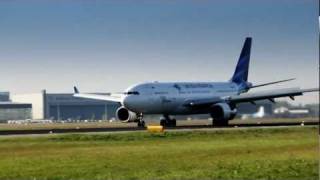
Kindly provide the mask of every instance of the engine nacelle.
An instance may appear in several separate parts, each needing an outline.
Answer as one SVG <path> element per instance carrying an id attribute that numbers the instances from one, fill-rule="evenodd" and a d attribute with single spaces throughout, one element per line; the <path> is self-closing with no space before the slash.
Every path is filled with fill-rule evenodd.
<path id="1" fill-rule="evenodd" d="M 237 112 L 238 111 L 234 108 L 235 109 L 231 109 L 230 105 L 226 103 L 218 103 L 214 105 L 213 105 L 211 109 L 211 116 L 216 119 L 230 120 L 234 118 Z"/>
<path id="2" fill-rule="evenodd" d="M 124 107 L 121 107 L 116 110 L 116 115 L 117 119 L 118 119 L 123 122 L 134 122 L 138 121 L 138 115 L 134 112 L 130 111 Z"/>

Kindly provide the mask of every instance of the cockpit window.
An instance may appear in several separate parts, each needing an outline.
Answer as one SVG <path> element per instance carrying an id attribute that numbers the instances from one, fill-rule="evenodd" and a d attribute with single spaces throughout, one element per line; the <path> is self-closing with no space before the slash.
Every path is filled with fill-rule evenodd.
<path id="1" fill-rule="evenodd" d="M 140 93 L 136 91 L 129 91 L 124 94 L 131 95 L 139 95 Z"/>

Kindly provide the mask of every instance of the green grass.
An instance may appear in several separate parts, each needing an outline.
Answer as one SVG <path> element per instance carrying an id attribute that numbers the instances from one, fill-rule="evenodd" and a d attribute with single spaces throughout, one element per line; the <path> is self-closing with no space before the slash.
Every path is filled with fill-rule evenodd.
<path id="1" fill-rule="evenodd" d="M 161 134 L 150 134 L 146 132 L 104 134 L 76 134 L 18 137 L 0 137 L 0 179 L 318 179 L 318 129 L 314 127 L 297 127 L 295 128 L 274 128 L 243 130 L 230 130 L 183 132 L 168 132 Z"/>

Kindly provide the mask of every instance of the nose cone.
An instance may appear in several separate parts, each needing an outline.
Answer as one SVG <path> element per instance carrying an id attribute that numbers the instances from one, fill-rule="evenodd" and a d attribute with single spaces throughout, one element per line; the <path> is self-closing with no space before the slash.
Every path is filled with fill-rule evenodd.
<path id="1" fill-rule="evenodd" d="M 144 112 L 144 111 L 146 108 L 147 104 L 144 100 L 144 99 L 139 96 L 133 95 L 130 95 L 126 96 L 123 100 L 123 106 L 125 107 L 131 111 L 136 112 Z"/>
<path id="2" fill-rule="evenodd" d="M 127 109 L 132 110 L 133 110 L 136 104 L 136 99 L 135 97 L 131 95 L 126 95 L 128 96 L 125 96 L 123 100 L 123 104 Z"/>
<path id="3" fill-rule="evenodd" d="M 128 95 L 127 94 L 124 98 L 123 96 L 123 101 L 122 101 L 124 106 L 127 107 L 128 103 L 129 105 L 131 100 L 132 101 Z"/>

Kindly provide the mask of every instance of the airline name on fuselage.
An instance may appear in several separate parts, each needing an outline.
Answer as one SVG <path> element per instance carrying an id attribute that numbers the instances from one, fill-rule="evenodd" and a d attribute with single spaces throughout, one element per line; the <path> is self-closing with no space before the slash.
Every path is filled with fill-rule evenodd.
<path id="1" fill-rule="evenodd" d="M 236 88 L 236 86 L 230 83 L 227 89 L 222 89 L 217 87 L 219 87 L 218 83 L 216 89 L 214 84 L 206 83 L 175 83 L 170 87 L 172 87 L 179 91 L 177 92 L 180 94 L 191 94 L 196 93 L 194 94 L 205 93 L 211 93 L 215 88 L 216 92 L 218 92 L 222 93 L 222 92 L 226 93 L 227 92 L 234 92 Z M 157 91 L 157 88 L 154 88 L 154 94 L 158 95 L 162 95 L 169 94 L 169 92 L 167 91 Z"/>

